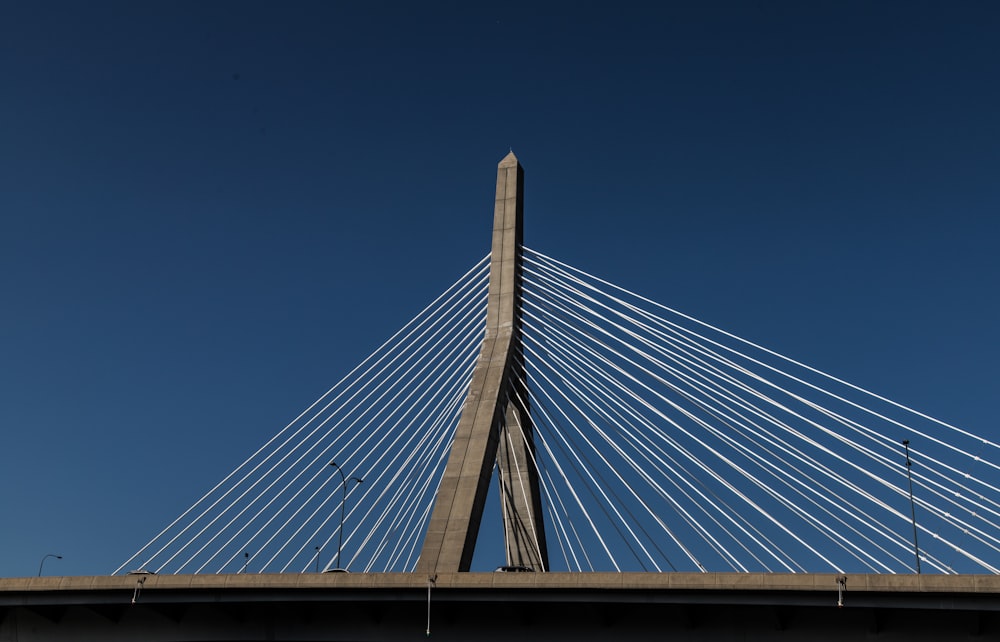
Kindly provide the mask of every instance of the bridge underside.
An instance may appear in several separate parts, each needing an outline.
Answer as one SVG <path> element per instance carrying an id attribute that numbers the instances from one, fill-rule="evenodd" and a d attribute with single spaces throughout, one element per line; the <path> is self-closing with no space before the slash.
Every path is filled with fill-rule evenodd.
<path id="1" fill-rule="evenodd" d="M 886 640 L 955 640 L 1000 635 L 1000 578 L 993 576 L 851 576 L 840 608 L 834 575 L 712 574 L 510 574 L 456 573 L 440 574 L 430 593 L 430 633 L 435 639 L 604 640 L 608 639 L 763 640 L 839 640 L 873 636 Z M 0 640 L 288 640 L 410 640 L 425 637 L 428 618 L 427 581 L 410 574 L 149 576 L 137 594 L 138 577 L 23 578 L 0 580 Z"/>

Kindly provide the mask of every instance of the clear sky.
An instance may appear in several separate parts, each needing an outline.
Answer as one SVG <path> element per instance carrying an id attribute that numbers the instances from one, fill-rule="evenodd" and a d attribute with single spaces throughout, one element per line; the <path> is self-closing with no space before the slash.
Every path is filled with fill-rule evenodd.
<path id="1" fill-rule="evenodd" d="M 1000 307 L 1000 81 L 1000 7 L 991 2 L 389 3 L 121 2 L 7 2 L 0 8 L 0 576 L 34 575 L 46 553 L 45 574 L 105 574 L 113 569 L 488 252 L 496 163 L 512 148 L 526 168 L 526 245 L 981 435 L 1000 436 L 997 420 Z"/>

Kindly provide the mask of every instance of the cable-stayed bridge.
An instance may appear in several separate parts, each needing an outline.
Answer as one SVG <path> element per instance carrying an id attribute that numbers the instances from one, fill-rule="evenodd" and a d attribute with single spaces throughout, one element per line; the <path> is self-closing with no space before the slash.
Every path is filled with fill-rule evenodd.
<path id="1" fill-rule="evenodd" d="M 537 571 L 710 571 L 914 573 L 997 573 L 1000 566 L 1000 499 L 996 443 L 862 389 L 518 244 L 510 261 L 515 301 L 508 312 L 516 333 L 510 365 L 497 384 L 498 405 L 523 409 L 490 424 L 501 442 L 487 463 L 498 497 L 485 510 L 502 514 L 507 540 L 524 537 L 520 559 L 516 543 L 494 551 L 495 566 L 530 566 Z M 467 399 L 476 366 L 491 356 L 482 354 L 492 272 L 499 281 L 501 242 L 446 291 L 115 572 L 140 568 L 159 573 L 241 573 L 304 572 L 342 567 L 357 572 L 414 572 L 462 415 L 476 409 Z M 538 493 L 544 508 L 528 510 L 514 502 Z M 461 483 L 480 483 L 478 470 Z"/>
<path id="2" fill-rule="evenodd" d="M 929 635 L 928 614 L 946 608 L 975 614 L 960 621 L 964 632 L 991 631 L 1000 564 L 1000 472 L 995 441 L 909 408 L 573 267 L 523 244 L 523 171 L 512 153 L 499 164 L 492 250 L 425 309 L 113 572 L 115 576 L 84 587 L 74 582 L 13 587 L 44 621 L 60 623 L 67 595 L 118 625 L 142 603 L 178 626 L 196 602 L 226 603 L 228 613 L 264 602 L 274 631 L 274 605 L 296 604 L 296 617 L 329 624 L 309 602 L 348 604 L 397 617 L 425 597 L 429 623 L 433 591 L 468 612 L 470 602 L 527 602 L 516 611 L 520 621 L 548 617 L 536 601 L 561 603 L 548 614 L 599 605 L 612 621 L 628 615 L 632 636 L 658 620 L 636 603 L 680 609 L 676 627 L 702 630 L 706 639 L 724 639 L 733 632 L 704 624 L 712 609 L 767 605 L 765 629 L 784 630 L 790 617 L 820 639 L 844 626 L 811 612 L 821 604 L 850 604 L 856 590 L 874 617 L 848 626 L 885 631 L 885 615 L 901 608 L 913 617 L 889 628 L 909 635 Z M 341 613 L 355 638 L 407 636 L 391 628 L 369 635 L 355 611 Z M 208 619 L 176 639 L 203 639 L 218 617 Z M 474 556 L 479 566 L 520 572 L 471 574 Z M 113 606 L 122 586 L 132 591 L 129 606 Z M 583 616 L 562 635 L 590 626 Z M 330 639 L 299 632 L 282 639 Z M 475 618 L 452 632 L 478 630 Z M 749 614 L 745 627 L 760 627 Z"/>

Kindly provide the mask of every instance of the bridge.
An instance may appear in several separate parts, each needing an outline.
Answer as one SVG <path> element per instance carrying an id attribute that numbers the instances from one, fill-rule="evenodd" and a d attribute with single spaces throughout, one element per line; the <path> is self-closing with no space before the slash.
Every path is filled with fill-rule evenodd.
<path id="1" fill-rule="evenodd" d="M 107 577 L 0 579 L 0 640 L 70 639 L 281 640 L 523 637 L 527 639 L 683 636 L 692 639 L 764 639 L 876 634 L 887 639 L 962 639 L 995 633 L 1000 585 L 1000 489 L 995 442 L 935 419 L 648 299 L 524 246 L 524 171 L 512 153 L 498 167 L 491 252 L 375 352 Z M 485 549 L 506 572 L 470 572 Z"/>

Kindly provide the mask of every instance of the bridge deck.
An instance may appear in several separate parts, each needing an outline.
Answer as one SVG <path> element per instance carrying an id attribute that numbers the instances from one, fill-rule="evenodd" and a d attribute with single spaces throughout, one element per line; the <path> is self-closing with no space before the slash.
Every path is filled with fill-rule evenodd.
<path id="1" fill-rule="evenodd" d="M 714 591 L 733 592 L 756 591 L 836 592 L 838 574 L 706 573 L 443 573 L 436 576 L 435 589 L 481 590 L 485 589 L 631 591 Z M 147 575 L 0 578 L 0 603 L 14 593 L 133 590 L 138 578 L 145 577 L 144 590 L 210 590 L 349 589 L 353 591 L 388 589 L 426 589 L 428 576 L 409 573 L 307 573 L 297 574 Z M 945 593 L 1000 594 L 1000 575 L 926 575 L 858 574 L 847 576 L 847 588 L 852 593 Z"/>
<path id="2" fill-rule="evenodd" d="M 138 585 L 143 603 L 180 603 L 267 601 L 273 602 L 331 600 L 336 602 L 392 599 L 408 601 L 424 599 L 429 577 L 411 573 L 363 574 L 340 573 L 308 574 L 150 575 L 0 578 L 0 607 L 33 604 L 114 604 L 130 598 Z M 838 591 L 837 574 L 697 573 L 443 573 L 436 576 L 432 590 L 440 600 L 458 594 L 464 599 L 550 600 L 630 602 L 760 604 L 835 604 Z M 1000 575 L 848 575 L 844 597 L 846 605 L 889 605 L 934 608 L 1000 610 Z"/>
<path id="3" fill-rule="evenodd" d="M 428 613 L 436 639 L 516 639 L 520 640 L 661 639 L 673 636 L 708 642 L 737 639 L 770 640 L 841 640 L 845 636 L 879 635 L 881 640 L 934 641 L 1000 634 L 1000 577 L 981 575 L 848 575 L 843 608 L 838 608 L 837 574 L 638 573 L 439 573 L 428 597 L 428 576 L 415 574 L 328 574 L 37 577 L 0 579 L 0 640 L 220 640 L 399 640 L 423 638 Z"/>

